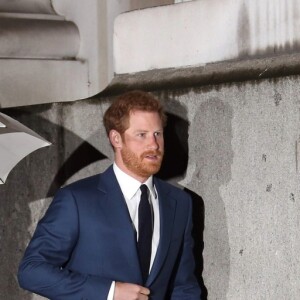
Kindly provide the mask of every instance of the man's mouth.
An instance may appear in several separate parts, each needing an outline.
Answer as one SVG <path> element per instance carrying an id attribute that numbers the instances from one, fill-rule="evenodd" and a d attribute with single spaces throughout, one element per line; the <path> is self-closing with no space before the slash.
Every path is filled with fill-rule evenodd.
<path id="1" fill-rule="evenodd" d="M 148 159 L 152 161 L 156 161 L 161 159 L 161 153 L 159 152 L 154 152 L 156 153 L 150 152 L 152 153 L 147 152 L 149 153 L 145 153 L 143 154 L 143 158 L 144 158 Z"/>
<path id="2" fill-rule="evenodd" d="M 145 158 L 152 160 L 157 160 L 159 157 L 156 155 L 146 155 Z"/>

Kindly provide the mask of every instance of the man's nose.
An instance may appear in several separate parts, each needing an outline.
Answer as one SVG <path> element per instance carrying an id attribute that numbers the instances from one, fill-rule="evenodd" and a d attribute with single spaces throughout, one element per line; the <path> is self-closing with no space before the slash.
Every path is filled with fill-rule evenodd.
<path id="1" fill-rule="evenodd" d="M 159 149 L 159 144 L 157 140 L 157 137 L 155 135 L 151 135 L 149 138 L 148 148 L 151 149 L 155 149 L 155 150 Z"/>

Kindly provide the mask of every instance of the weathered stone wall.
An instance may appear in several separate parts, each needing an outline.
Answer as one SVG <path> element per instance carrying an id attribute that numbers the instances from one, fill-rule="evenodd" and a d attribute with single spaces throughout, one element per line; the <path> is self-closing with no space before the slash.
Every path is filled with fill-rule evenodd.
<path id="1" fill-rule="evenodd" d="M 168 170 L 164 169 L 160 176 L 186 188 L 193 194 L 195 209 L 194 217 L 195 221 L 196 257 L 201 269 L 202 233 L 204 242 L 203 258 L 204 264 L 203 277 L 208 293 L 208 299 L 246 300 L 251 299 L 298 299 L 300 294 L 299 272 L 300 230 L 299 154 L 300 122 L 299 75 L 280 78 L 179 89 L 154 91 L 166 106 L 171 126 L 166 131 L 168 145 L 173 144 L 166 149 L 170 157 L 166 164 Z M 111 162 L 112 154 L 101 121 L 103 113 L 111 100 L 110 96 L 91 99 L 77 102 L 24 107 L 2 111 L 22 122 L 54 144 L 50 147 L 38 150 L 20 162 L 10 174 L 5 185 L 0 186 L 0 299 L 26 300 L 42 299 L 18 288 L 16 277 L 18 263 L 37 222 L 47 207 L 56 189 L 61 185 L 104 170 Z"/>
<path id="2" fill-rule="evenodd" d="M 299 136 L 299 77 L 291 77 L 278 79 L 227 85 L 192 91 L 178 98 L 188 107 L 190 125 L 189 140 L 189 163 L 186 177 L 182 184 L 195 192 L 203 198 L 205 211 L 204 248 L 204 281 L 208 290 L 208 299 L 227 299 L 234 300 L 257 299 L 299 299 L 299 273 L 299 198 L 299 170 L 297 156 Z"/>

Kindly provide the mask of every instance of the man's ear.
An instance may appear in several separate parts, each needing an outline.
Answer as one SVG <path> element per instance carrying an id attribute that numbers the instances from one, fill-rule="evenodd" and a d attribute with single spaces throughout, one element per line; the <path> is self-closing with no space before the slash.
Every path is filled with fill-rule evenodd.
<path id="1" fill-rule="evenodd" d="M 110 142 L 114 148 L 120 148 L 122 145 L 122 140 L 121 136 L 119 132 L 115 130 L 111 130 L 109 133 L 109 138 Z"/>

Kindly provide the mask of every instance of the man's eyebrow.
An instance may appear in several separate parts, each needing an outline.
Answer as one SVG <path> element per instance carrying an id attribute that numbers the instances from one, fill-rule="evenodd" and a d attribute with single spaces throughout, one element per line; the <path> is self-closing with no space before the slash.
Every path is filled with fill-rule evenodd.
<path id="1" fill-rule="evenodd" d="M 143 132 L 151 132 L 151 130 L 142 129 L 138 129 L 134 131 L 134 133 Z M 164 131 L 163 128 L 158 129 L 152 131 L 154 132 L 163 132 Z"/>

